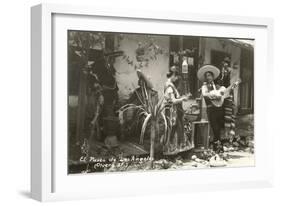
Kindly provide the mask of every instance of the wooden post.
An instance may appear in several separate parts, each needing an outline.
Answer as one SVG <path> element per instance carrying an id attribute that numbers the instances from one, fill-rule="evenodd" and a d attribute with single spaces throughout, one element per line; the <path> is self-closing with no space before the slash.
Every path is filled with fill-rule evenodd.
<path id="1" fill-rule="evenodd" d="M 158 123 L 154 120 L 151 121 L 150 141 L 151 139 L 150 144 L 150 155 L 151 163 L 150 167 L 153 168 L 154 156 L 155 139 L 156 135 L 156 123 Z"/>

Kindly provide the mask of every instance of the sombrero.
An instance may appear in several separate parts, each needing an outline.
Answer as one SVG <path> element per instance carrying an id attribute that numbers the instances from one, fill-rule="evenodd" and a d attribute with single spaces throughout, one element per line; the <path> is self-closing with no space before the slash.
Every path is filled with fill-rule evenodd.
<path id="1" fill-rule="evenodd" d="M 220 72 L 220 70 L 216 67 L 212 65 L 207 65 L 203 66 L 198 70 L 197 75 L 198 79 L 203 82 L 205 81 L 205 73 L 208 72 L 212 72 L 214 75 L 214 79 L 215 79 L 219 76 Z"/>
<path id="2" fill-rule="evenodd" d="M 143 80 L 146 84 L 147 87 L 151 89 L 153 89 L 153 85 L 151 81 L 149 79 L 141 70 L 137 69 L 136 71 L 137 71 L 138 78 Z"/>

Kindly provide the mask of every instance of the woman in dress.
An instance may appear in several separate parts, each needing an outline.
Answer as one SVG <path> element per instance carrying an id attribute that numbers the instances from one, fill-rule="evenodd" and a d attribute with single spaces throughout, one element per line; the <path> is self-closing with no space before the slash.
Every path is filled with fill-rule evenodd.
<path id="1" fill-rule="evenodd" d="M 164 144 L 163 155 L 174 155 L 188 150 L 191 148 L 191 144 L 188 139 L 184 132 L 184 124 L 183 120 L 184 112 L 182 106 L 182 102 L 188 100 L 188 97 L 185 96 L 181 97 L 176 87 L 177 83 L 179 80 L 179 75 L 176 70 L 172 70 L 168 72 L 167 77 L 168 78 L 164 88 L 164 102 L 166 106 L 165 114 L 170 123 L 170 127 L 167 140 Z"/>

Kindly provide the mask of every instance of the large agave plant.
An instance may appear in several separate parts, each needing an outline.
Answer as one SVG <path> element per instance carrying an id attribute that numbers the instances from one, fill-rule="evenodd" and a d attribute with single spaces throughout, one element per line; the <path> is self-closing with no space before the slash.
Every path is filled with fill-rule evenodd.
<path id="1" fill-rule="evenodd" d="M 140 105 L 132 104 L 127 104 L 120 108 L 119 111 L 119 117 L 122 118 L 124 112 L 128 110 L 133 110 L 137 111 L 138 121 L 142 123 L 141 133 L 140 136 L 139 140 L 140 144 L 144 144 L 145 133 L 147 130 L 149 124 L 150 126 L 150 156 L 151 160 L 154 160 L 154 154 L 155 140 L 158 134 L 159 136 L 160 134 L 160 130 L 159 125 L 160 121 L 164 121 L 164 133 L 161 138 L 161 142 L 163 143 L 167 141 L 168 137 L 169 125 L 168 120 L 164 113 L 165 109 L 165 105 L 163 102 L 164 98 L 163 97 L 159 99 L 152 99 L 151 95 L 150 95 L 145 86 L 142 86 L 140 92 L 136 91 L 138 99 L 141 104 Z"/>

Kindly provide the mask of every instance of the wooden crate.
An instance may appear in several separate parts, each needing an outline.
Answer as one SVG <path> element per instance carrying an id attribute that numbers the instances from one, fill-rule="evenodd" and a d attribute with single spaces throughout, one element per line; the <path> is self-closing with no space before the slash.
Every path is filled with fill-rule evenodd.
<path id="1" fill-rule="evenodd" d="M 196 121 L 192 122 L 192 137 L 194 141 L 195 149 L 208 149 L 209 145 L 210 126 L 208 121 L 204 120 L 200 121 Z"/>

